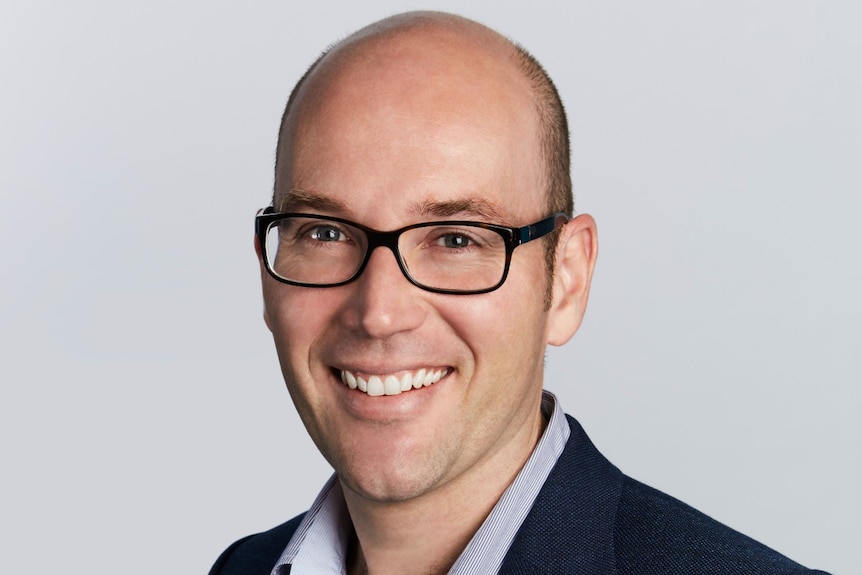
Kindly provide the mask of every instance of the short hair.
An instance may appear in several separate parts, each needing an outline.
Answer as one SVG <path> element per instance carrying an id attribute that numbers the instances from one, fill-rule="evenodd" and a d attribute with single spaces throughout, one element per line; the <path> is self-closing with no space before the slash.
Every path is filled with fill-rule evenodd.
<path id="1" fill-rule="evenodd" d="M 574 201 L 570 168 L 570 145 L 568 125 L 565 109 L 556 87 L 551 78 L 535 57 L 519 44 L 513 43 L 516 53 L 517 63 L 528 82 L 532 90 L 540 125 L 540 144 L 545 173 L 546 199 L 546 209 L 548 214 L 562 212 L 571 218 L 574 213 Z M 556 248 L 559 234 L 555 232 L 544 239 L 546 269 L 548 282 L 545 295 L 545 308 L 549 309 L 552 302 Z"/>
<path id="2" fill-rule="evenodd" d="M 540 126 L 540 149 L 541 159 L 544 164 L 544 183 L 546 187 L 546 210 L 548 214 L 562 212 L 572 218 L 574 211 L 574 201 L 570 169 L 570 146 L 567 116 L 556 86 L 538 60 L 522 46 L 507 39 L 514 52 L 514 61 L 528 82 L 534 97 L 534 102 Z M 274 172 L 276 182 L 278 176 L 278 153 L 283 143 L 288 118 L 303 85 L 323 60 L 338 43 L 330 46 L 317 57 L 292 89 L 283 112 L 278 134 Z M 545 309 L 549 309 L 552 302 L 556 245 L 560 233 L 556 232 L 543 238 L 547 284 L 544 299 Z M 272 200 L 275 207 L 276 191 L 274 183 Z"/>

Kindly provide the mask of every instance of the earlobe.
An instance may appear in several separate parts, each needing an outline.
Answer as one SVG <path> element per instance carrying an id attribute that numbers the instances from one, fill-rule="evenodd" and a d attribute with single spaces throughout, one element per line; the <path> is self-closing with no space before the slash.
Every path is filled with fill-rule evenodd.
<path id="1" fill-rule="evenodd" d="M 598 245 L 596 224 L 593 218 L 586 214 L 581 214 L 568 222 L 561 232 L 557 247 L 552 303 L 549 312 L 548 344 L 559 346 L 565 343 L 575 334 L 581 323 L 587 303 L 592 276 L 597 256 Z"/>

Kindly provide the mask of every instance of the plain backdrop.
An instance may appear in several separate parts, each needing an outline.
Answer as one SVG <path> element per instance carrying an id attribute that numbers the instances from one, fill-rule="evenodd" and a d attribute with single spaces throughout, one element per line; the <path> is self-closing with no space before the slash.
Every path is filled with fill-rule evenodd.
<path id="1" fill-rule="evenodd" d="M 307 437 L 284 388 L 269 334 L 262 321 L 258 269 L 252 247 L 253 215 L 268 202 L 278 119 L 292 84 L 325 46 L 381 16 L 422 7 L 455 11 L 488 24 L 531 49 L 555 79 L 570 115 L 577 210 L 592 213 L 600 225 L 600 257 L 586 322 L 571 343 L 548 353 L 547 385 L 581 421 L 601 450 L 626 473 L 672 494 L 807 565 L 847 574 L 859 571 L 862 370 L 860 232 L 862 132 L 862 3 L 851 1 L 454 2 L 137 2 L 3 2 L 0 12 L 0 531 L 3 573 L 204 573 L 224 546 L 239 536 L 271 527 L 306 509 L 330 471 Z"/>

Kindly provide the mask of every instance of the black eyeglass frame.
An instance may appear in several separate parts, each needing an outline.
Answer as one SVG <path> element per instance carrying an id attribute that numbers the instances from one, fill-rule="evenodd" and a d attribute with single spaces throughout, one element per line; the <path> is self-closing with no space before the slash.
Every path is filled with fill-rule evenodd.
<path id="1" fill-rule="evenodd" d="M 558 212 L 527 226 L 511 227 L 488 223 L 462 220 L 456 221 L 433 221 L 416 223 L 391 231 L 380 231 L 342 218 L 324 215 L 289 212 L 277 212 L 271 205 L 260 212 L 255 219 L 255 232 L 260 245 L 262 259 L 267 270 L 274 279 L 286 284 L 303 287 L 325 288 L 342 286 L 353 282 L 362 274 L 374 250 L 381 246 L 390 248 L 402 273 L 409 282 L 419 288 L 429 292 L 453 295 L 471 295 L 487 293 L 495 290 L 502 286 L 508 276 L 512 254 L 516 247 L 550 234 L 566 224 L 570 218 L 564 213 Z M 505 264 L 502 276 L 498 283 L 488 288 L 473 290 L 444 289 L 423 285 L 411 276 L 398 249 L 398 241 L 401 234 L 409 230 L 440 225 L 466 225 L 478 227 L 496 232 L 503 238 L 506 249 Z M 272 224 L 289 217 L 300 217 L 313 218 L 345 224 L 361 230 L 366 236 L 368 243 L 363 259 L 355 272 L 347 279 L 334 283 L 321 284 L 295 281 L 281 277 L 271 267 L 266 252 L 266 235 Z"/>

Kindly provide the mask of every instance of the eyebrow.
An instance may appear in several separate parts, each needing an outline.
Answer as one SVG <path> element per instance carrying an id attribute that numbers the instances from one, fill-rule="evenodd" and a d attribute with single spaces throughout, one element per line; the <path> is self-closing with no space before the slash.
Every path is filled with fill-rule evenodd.
<path id="1" fill-rule="evenodd" d="M 347 211 L 345 205 L 337 200 L 307 191 L 298 189 L 290 189 L 279 199 L 277 209 L 280 212 L 288 212 L 301 211 L 304 209 L 315 211 L 331 213 L 344 213 Z"/>
<path id="2" fill-rule="evenodd" d="M 426 201 L 418 203 L 414 208 L 414 212 L 422 216 L 429 216 L 447 218 L 454 216 L 468 216 L 477 217 L 490 222 L 501 223 L 509 223 L 511 218 L 499 210 L 491 203 L 481 198 L 464 198 L 455 200 L 439 201 Z"/>
<path id="3" fill-rule="evenodd" d="M 433 201 L 428 200 L 415 203 L 408 212 L 424 218 L 451 218 L 455 216 L 470 218 L 478 218 L 487 222 L 492 222 L 500 224 L 511 224 L 512 218 L 483 198 L 473 197 L 453 200 Z M 343 215 L 349 213 L 345 204 L 336 199 L 320 195 L 306 190 L 296 189 L 290 189 L 279 199 L 277 208 L 279 212 L 309 211 Z"/>

